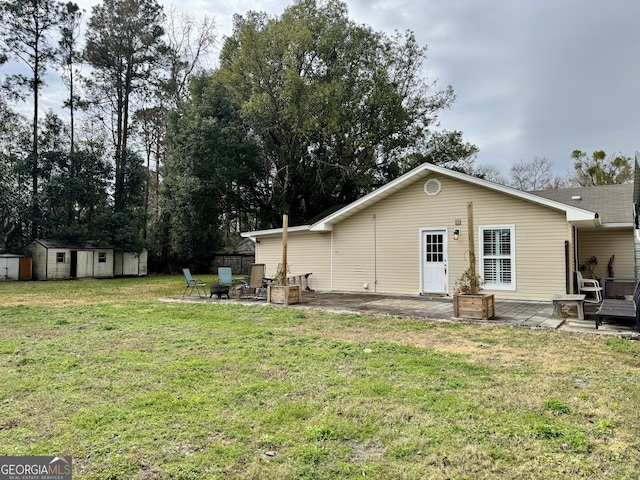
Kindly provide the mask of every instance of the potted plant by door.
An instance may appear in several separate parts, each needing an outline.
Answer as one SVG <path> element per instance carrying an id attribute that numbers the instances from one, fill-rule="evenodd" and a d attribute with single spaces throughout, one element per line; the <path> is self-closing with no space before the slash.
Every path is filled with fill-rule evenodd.
<path id="1" fill-rule="evenodd" d="M 462 318 L 473 318 L 485 320 L 490 319 L 495 317 L 495 307 L 494 294 L 483 294 L 479 293 L 482 286 L 482 279 L 473 269 L 467 269 L 460 277 L 456 283 L 456 292 L 453 298 L 454 316 Z"/>

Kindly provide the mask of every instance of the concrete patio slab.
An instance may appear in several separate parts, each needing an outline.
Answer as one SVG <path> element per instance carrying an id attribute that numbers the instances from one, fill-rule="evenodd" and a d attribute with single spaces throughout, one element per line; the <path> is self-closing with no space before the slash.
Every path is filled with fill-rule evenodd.
<path id="1" fill-rule="evenodd" d="M 459 322 L 472 322 L 485 324 L 542 329 L 559 329 L 582 333 L 629 336 L 635 338 L 640 336 L 633 325 L 621 324 L 606 324 L 597 329 L 593 320 L 597 305 L 585 306 L 585 320 L 581 321 L 577 320 L 577 312 L 570 309 L 565 310 L 566 317 L 554 318 L 554 310 L 552 302 L 503 300 L 496 300 L 496 318 L 489 320 L 464 319 L 453 317 L 453 306 L 451 297 L 386 295 L 371 293 L 348 293 L 303 291 L 301 302 L 285 308 L 320 310 L 335 313 L 350 313 L 375 316 L 387 315 L 436 321 Z M 231 300 L 193 296 L 182 299 L 178 297 L 163 299 L 161 301 L 216 303 L 240 303 L 250 305 L 262 304 L 267 306 L 265 299 L 253 300 L 240 300 L 231 296 Z"/>

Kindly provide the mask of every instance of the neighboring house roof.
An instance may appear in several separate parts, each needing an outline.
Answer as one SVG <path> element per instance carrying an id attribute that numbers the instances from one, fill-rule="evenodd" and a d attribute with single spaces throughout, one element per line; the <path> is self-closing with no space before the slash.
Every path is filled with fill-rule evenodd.
<path id="1" fill-rule="evenodd" d="M 579 206 L 574 206 L 527 192 L 519 190 L 435 165 L 425 163 L 394 180 L 335 212 L 330 214 L 310 225 L 289 228 L 288 231 L 314 231 L 319 232 L 332 230 L 333 225 L 378 202 L 409 185 L 415 182 L 434 174 L 445 176 L 503 193 L 507 195 L 564 212 L 568 221 L 577 223 L 584 222 L 591 226 L 600 226 L 598 213 Z M 242 236 L 251 237 L 281 233 L 283 229 L 266 230 L 242 233 Z"/>
<path id="2" fill-rule="evenodd" d="M 235 246 L 234 251 L 240 253 L 255 254 L 255 240 L 248 238 L 244 238 Z"/>
<path id="3" fill-rule="evenodd" d="M 633 222 L 633 205 L 634 183 L 610 185 L 556 189 L 549 189 L 530 193 L 569 205 L 597 212 L 604 226 L 631 226 Z"/>
<path id="4" fill-rule="evenodd" d="M 239 242 L 234 245 L 227 245 L 218 249 L 215 253 L 215 255 L 255 255 L 255 240 L 251 238 L 242 238 Z"/>

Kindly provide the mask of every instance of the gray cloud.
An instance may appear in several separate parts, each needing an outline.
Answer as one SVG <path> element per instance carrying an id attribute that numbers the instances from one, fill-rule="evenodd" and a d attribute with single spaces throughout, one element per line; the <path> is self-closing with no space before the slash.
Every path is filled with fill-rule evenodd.
<path id="1" fill-rule="evenodd" d="M 535 156 L 545 156 L 554 162 L 559 173 L 570 167 L 569 153 L 577 148 L 589 151 L 600 149 L 632 155 L 638 146 L 637 135 L 640 120 L 636 82 L 640 50 L 637 21 L 640 16 L 640 4 L 619 0 L 603 2 L 598 0 L 562 0 L 556 1 L 524 0 L 512 1 L 496 0 L 479 2 L 475 0 L 378 2 L 351 0 L 352 14 L 359 21 L 368 21 L 375 29 L 388 30 L 408 28 L 414 31 L 420 42 L 429 46 L 427 70 L 444 84 L 452 84 L 458 98 L 451 111 L 442 114 L 442 123 L 446 128 L 462 130 L 467 138 L 480 146 L 479 162 L 505 168 L 519 160 L 530 160 Z"/>
<path id="2" fill-rule="evenodd" d="M 412 30 L 421 44 L 429 46 L 424 73 L 441 87 L 452 85 L 458 98 L 450 111 L 442 112 L 441 121 L 443 128 L 463 131 L 466 138 L 480 147 L 479 162 L 505 169 L 519 160 L 531 160 L 535 156 L 546 157 L 554 162 L 560 174 L 570 169 L 569 155 L 576 147 L 589 152 L 598 149 L 631 155 L 639 148 L 637 139 L 640 128 L 639 90 L 637 86 L 640 52 L 637 21 L 640 16 L 640 3 L 624 0 L 347 0 L 351 16 L 356 22 L 369 24 L 373 28 L 391 33 L 395 30 Z M 251 8 L 279 16 L 290 2 L 281 0 L 187 0 L 175 6 L 193 13 L 201 12 L 215 17 L 222 36 L 230 33 L 233 13 L 244 13 Z M 90 11 L 91 0 L 83 0 L 83 7 Z"/>

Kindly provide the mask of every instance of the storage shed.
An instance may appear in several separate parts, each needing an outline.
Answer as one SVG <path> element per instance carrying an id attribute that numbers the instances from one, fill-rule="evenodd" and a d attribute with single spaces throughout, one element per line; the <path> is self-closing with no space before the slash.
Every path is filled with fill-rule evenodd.
<path id="1" fill-rule="evenodd" d="M 148 250 L 144 249 L 140 253 L 130 252 L 122 250 L 115 250 L 114 255 L 114 276 L 143 276 L 147 275 Z"/>
<path id="2" fill-rule="evenodd" d="M 31 257 L 21 255 L 3 254 L 0 257 L 0 281 L 13 280 L 31 280 L 32 276 L 32 261 Z"/>
<path id="3" fill-rule="evenodd" d="M 33 278 L 37 280 L 63 280 L 85 278 L 112 278 L 114 265 L 114 251 L 113 247 L 79 246 L 73 246 L 47 240 L 36 240 L 27 247 L 33 258 Z"/>
<path id="4" fill-rule="evenodd" d="M 54 242 L 43 240 L 35 240 L 27 247 L 27 251 L 31 254 L 33 265 L 32 267 L 33 279 L 38 280 L 47 280 L 52 279 L 63 280 L 71 278 L 71 248 Z"/>

